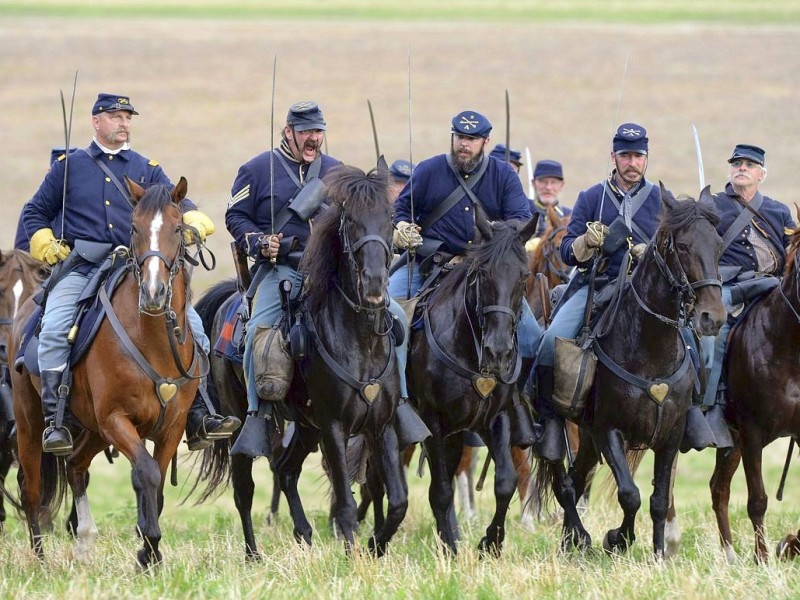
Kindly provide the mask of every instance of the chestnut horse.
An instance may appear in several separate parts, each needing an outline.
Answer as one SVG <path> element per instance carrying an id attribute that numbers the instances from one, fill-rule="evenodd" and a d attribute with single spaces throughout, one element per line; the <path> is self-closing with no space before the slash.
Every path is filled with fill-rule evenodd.
<path id="1" fill-rule="evenodd" d="M 16 249 L 0 253 L 0 485 L 4 482 L 10 467 L 14 460 L 15 440 L 12 434 L 14 426 L 13 402 L 10 384 L 10 375 L 8 363 L 8 343 L 14 318 L 24 301 L 31 296 L 41 283 L 50 274 L 50 268 L 45 262 L 35 259 L 26 251 Z M 7 519 L 2 495 L 0 495 L 0 530 Z"/>
<path id="2" fill-rule="evenodd" d="M 99 295 L 106 309 L 103 320 L 86 354 L 74 365 L 70 412 L 83 428 L 76 440 L 72 456 L 59 458 L 56 471 L 43 470 L 41 438 L 44 424 L 38 392 L 38 379 L 23 368 L 12 372 L 14 407 L 17 422 L 21 485 L 21 502 L 29 527 L 32 547 L 39 558 L 44 559 L 38 509 L 43 500 L 55 506 L 64 496 L 64 474 L 72 490 L 78 516 L 75 555 L 85 559 L 92 548 L 97 531 L 86 493 L 86 474 L 93 457 L 112 444 L 132 463 L 134 479 L 140 481 L 138 527 L 144 544 L 137 554 L 138 564 L 145 569 L 161 561 L 159 516 L 163 505 L 163 489 L 166 470 L 176 451 L 184 430 L 188 410 L 197 391 L 204 364 L 202 351 L 196 347 L 186 317 L 190 277 L 185 266 L 184 230 L 180 205 L 188 188 L 183 177 L 174 188 L 158 184 L 146 190 L 127 180 L 134 204 L 130 249 L 115 249 L 114 259 L 125 261 L 126 272 L 109 301 L 102 289 Z M 15 321 L 10 352 L 15 356 L 32 304 L 30 299 Z M 148 453 L 143 439 L 154 442 L 153 456 Z"/>
<path id="3" fill-rule="evenodd" d="M 755 533 L 755 561 L 766 562 L 768 558 L 764 520 L 768 502 L 762 474 L 762 449 L 779 437 L 800 436 L 800 393 L 800 361 L 796 343 L 800 336 L 800 229 L 796 229 L 791 238 L 782 283 L 750 308 L 731 332 L 725 355 L 728 401 L 725 415 L 733 430 L 734 446 L 732 451 L 717 450 L 715 470 L 710 482 L 712 502 L 724 551 L 730 562 L 735 559 L 728 510 L 731 480 L 741 461 L 744 467 L 748 493 L 747 511 Z M 800 208 L 796 207 L 797 215 L 800 219 Z"/>
<path id="4" fill-rule="evenodd" d="M 657 558 L 665 556 L 665 523 L 671 495 L 674 464 L 682 437 L 695 381 L 692 361 L 680 329 L 691 325 L 702 335 L 715 335 L 726 315 L 722 301 L 718 264 L 722 243 L 715 227 L 719 220 L 707 189 L 701 193 L 700 203 L 692 200 L 678 201 L 661 185 L 661 195 L 663 203 L 660 226 L 626 286 L 623 272 L 613 298 L 596 332 L 593 347 L 599 359 L 596 373 L 581 426 L 580 448 L 573 467 L 567 475 L 563 465 L 540 460 L 539 467 L 550 471 L 554 481 L 553 493 L 564 510 L 562 547 L 588 548 L 592 540 L 581 522 L 575 503 L 584 490 L 587 476 L 603 455 L 617 482 L 618 496 L 624 515 L 621 526 L 607 532 L 602 545 L 609 552 L 625 552 L 635 539 L 634 525 L 641 499 L 625 454 L 632 450 L 653 449 L 655 456 L 653 494 L 650 499 L 650 514 L 653 524 L 653 551 Z"/>

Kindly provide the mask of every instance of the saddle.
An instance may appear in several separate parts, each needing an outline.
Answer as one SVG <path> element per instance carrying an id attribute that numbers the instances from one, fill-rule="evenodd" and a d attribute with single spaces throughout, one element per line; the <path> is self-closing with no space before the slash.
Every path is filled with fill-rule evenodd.
<path id="1" fill-rule="evenodd" d="M 105 313 L 97 294 L 103 285 L 110 297 L 121 282 L 128 270 L 127 253 L 115 252 L 108 256 L 94 274 L 77 302 L 69 335 L 71 346 L 70 364 L 75 364 L 85 355 L 101 324 Z M 30 373 L 39 376 L 38 358 L 39 334 L 45 303 L 44 301 L 29 316 L 24 328 L 21 342 L 15 361 L 15 368 L 20 371 L 23 364 Z M 45 293 L 43 300 L 47 301 Z"/>

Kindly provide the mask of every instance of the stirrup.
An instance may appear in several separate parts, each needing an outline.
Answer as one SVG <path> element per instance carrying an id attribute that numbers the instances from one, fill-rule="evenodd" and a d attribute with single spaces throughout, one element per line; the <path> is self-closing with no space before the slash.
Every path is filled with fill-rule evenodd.
<path id="1" fill-rule="evenodd" d="M 64 427 L 57 428 L 52 425 L 46 427 L 42 435 L 42 451 L 58 456 L 66 456 L 71 454 L 73 450 L 73 442 L 71 434 L 68 428 Z"/>
<path id="2" fill-rule="evenodd" d="M 228 438 L 241 426 L 241 421 L 237 418 L 233 416 L 224 417 L 218 414 L 210 415 L 204 416 L 199 429 L 196 434 L 186 441 L 189 451 L 203 450 L 213 445 L 215 441 Z"/>

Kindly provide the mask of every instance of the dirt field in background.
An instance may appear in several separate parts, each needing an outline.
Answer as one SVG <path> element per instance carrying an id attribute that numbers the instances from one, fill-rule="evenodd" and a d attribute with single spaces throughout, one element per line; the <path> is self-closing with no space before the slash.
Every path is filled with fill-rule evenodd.
<path id="1" fill-rule="evenodd" d="M 173 180 L 186 175 L 191 197 L 216 220 L 218 230 L 209 243 L 220 261 L 213 274 L 196 273 L 198 290 L 232 273 L 223 216 L 231 185 L 240 164 L 270 145 L 270 99 L 273 56 L 278 56 L 275 108 L 276 130 L 282 124 L 288 105 L 300 99 L 318 100 L 329 124 L 328 151 L 336 158 L 365 168 L 375 164 L 367 101 L 372 100 L 382 149 L 389 160 L 409 156 L 408 62 L 411 55 L 412 156 L 415 161 L 446 151 L 452 114 L 470 108 L 485 113 L 495 125 L 493 143 L 505 140 L 504 90 L 511 95 L 511 147 L 530 147 L 533 159 L 553 158 L 564 162 L 567 180 L 564 201 L 570 205 L 578 192 L 604 176 L 611 136 L 618 123 L 634 120 L 648 128 L 651 143 L 650 179 L 664 181 L 675 193 L 698 193 L 698 177 L 690 124 L 696 124 L 702 140 L 707 182 L 717 191 L 725 184 L 727 158 L 735 142 L 765 146 L 770 176 L 761 191 L 789 204 L 794 203 L 800 140 L 800 58 L 797 29 L 757 28 L 525 25 L 429 23 L 257 22 L 6 19 L 0 25 L 0 162 L 3 166 L 0 187 L 0 248 L 11 247 L 20 207 L 35 192 L 46 170 L 51 146 L 63 144 L 59 89 L 69 98 L 74 71 L 79 70 L 72 143 L 85 146 L 91 139 L 90 108 L 98 91 L 129 94 L 139 113 L 132 132 L 134 149 L 160 162 Z"/>

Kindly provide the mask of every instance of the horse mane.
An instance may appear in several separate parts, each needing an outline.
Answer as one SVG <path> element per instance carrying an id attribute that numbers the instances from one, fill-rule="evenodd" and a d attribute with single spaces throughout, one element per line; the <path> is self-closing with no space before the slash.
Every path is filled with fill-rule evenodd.
<path id="1" fill-rule="evenodd" d="M 342 164 L 333 168 L 323 179 L 327 189 L 325 197 L 330 207 L 314 220 L 311 234 L 308 240 L 300 267 L 306 276 L 305 288 L 312 310 L 316 310 L 322 301 L 339 280 L 338 266 L 343 247 L 339 232 L 341 218 L 344 211 L 355 216 L 373 213 L 377 210 L 385 210 L 388 216 L 391 209 L 388 194 L 388 178 L 373 168 L 367 173 L 356 167 Z"/>
<path id="2" fill-rule="evenodd" d="M 792 232 L 789 245 L 787 251 L 787 255 L 784 273 L 787 276 L 794 272 L 797 255 L 800 250 L 800 226 Z"/>
<path id="3" fill-rule="evenodd" d="M 714 205 L 688 198 L 684 200 L 676 200 L 675 206 L 667 210 L 661 210 L 661 220 L 658 232 L 658 240 L 665 234 L 680 229 L 699 219 L 705 219 L 709 221 L 716 227 L 720 221 L 718 213 Z"/>
<path id="4" fill-rule="evenodd" d="M 501 273 L 507 269 L 509 254 L 513 254 L 516 259 L 527 264 L 527 256 L 523 242 L 519 238 L 519 232 L 525 223 L 514 221 L 496 222 L 492 224 L 493 234 L 492 238 L 480 244 L 472 246 L 467 250 L 463 262 L 457 264 L 450 274 L 443 278 L 439 288 L 442 294 L 450 295 L 465 277 L 479 269 L 483 269 L 493 273 Z"/>

